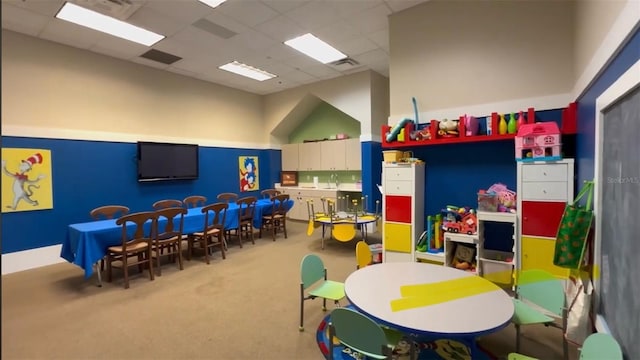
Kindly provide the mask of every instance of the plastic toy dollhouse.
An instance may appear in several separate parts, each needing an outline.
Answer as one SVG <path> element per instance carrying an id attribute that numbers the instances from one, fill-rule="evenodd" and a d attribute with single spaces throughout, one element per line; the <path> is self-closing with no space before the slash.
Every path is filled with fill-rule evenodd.
<path id="1" fill-rule="evenodd" d="M 515 155 L 516 161 L 546 161 L 561 160 L 561 138 L 560 131 L 556 122 L 550 121 L 531 124 L 527 124 L 521 125 L 515 138 Z"/>

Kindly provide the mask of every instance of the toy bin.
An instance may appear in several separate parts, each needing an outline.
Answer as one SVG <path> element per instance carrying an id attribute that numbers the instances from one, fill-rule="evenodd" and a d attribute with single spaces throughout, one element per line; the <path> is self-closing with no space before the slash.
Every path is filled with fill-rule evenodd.
<path id="1" fill-rule="evenodd" d="M 483 277 L 492 282 L 498 284 L 511 285 L 513 282 L 513 253 L 501 251 L 484 249 L 483 256 L 480 260 L 480 268 L 482 276 Z"/>
<path id="2" fill-rule="evenodd" d="M 494 212 L 498 211 L 499 202 L 499 198 L 497 194 L 485 193 L 478 193 L 478 211 Z"/>
<path id="3" fill-rule="evenodd" d="M 404 155 L 403 151 L 394 150 L 385 150 L 387 151 L 383 151 L 383 156 L 384 162 L 388 163 L 399 162 Z"/>

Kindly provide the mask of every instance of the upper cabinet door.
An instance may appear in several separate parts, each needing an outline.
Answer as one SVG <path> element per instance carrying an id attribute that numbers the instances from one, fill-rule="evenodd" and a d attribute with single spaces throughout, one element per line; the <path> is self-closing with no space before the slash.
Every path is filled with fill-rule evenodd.
<path id="1" fill-rule="evenodd" d="M 345 140 L 336 140 L 334 141 L 326 141 L 320 142 L 321 152 L 321 166 L 320 170 L 345 170 Z"/>
<path id="2" fill-rule="evenodd" d="M 281 155 L 282 165 L 282 171 L 299 171 L 299 156 L 298 143 L 295 144 L 286 144 L 282 145 Z"/>
<path id="3" fill-rule="evenodd" d="M 361 159 L 361 144 L 359 138 L 350 139 L 344 140 L 345 144 L 345 170 L 362 170 Z"/>
<path id="4" fill-rule="evenodd" d="M 302 143 L 298 144 L 299 155 L 298 168 L 299 171 L 314 171 L 321 170 L 321 149 L 320 142 L 310 142 L 306 143 Z"/>

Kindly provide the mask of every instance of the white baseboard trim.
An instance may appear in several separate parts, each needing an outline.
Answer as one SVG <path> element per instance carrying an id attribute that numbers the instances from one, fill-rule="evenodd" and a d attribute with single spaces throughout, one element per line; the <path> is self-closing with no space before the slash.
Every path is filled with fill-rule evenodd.
<path id="1" fill-rule="evenodd" d="M 453 108 L 435 110 L 431 110 L 419 113 L 419 123 L 427 123 L 434 119 L 440 120 L 445 119 L 457 119 L 461 116 L 467 114 L 477 117 L 481 117 L 490 116 L 492 112 L 507 113 L 525 111 L 532 106 L 536 111 L 557 109 L 564 108 L 573 101 L 571 94 L 567 93 L 546 96 L 508 100 L 504 101 Z M 393 115 L 389 117 L 388 124 L 392 126 L 402 119 L 407 118 L 413 119 L 416 114 L 405 114 L 403 115 Z"/>
<path id="2" fill-rule="evenodd" d="M 134 143 L 141 141 L 180 143 L 196 143 L 201 146 L 214 147 L 260 149 L 271 149 L 275 146 L 263 143 L 255 143 L 233 142 L 221 140 L 209 139 L 184 138 L 167 136 L 110 132 L 70 129 L 38 127 L 13 125 L 3 125 L 2 132 L 2 136 L 10 136 L 36 138 L 59 139 L 94 141 Z"/>
<path id="3" fill-rule="evenodd" d="M 60 257 L 62 244 L 15 252 L 6 254 L 2 254 L 2 275 L 18 272 L 64 262 L 66 261 Z"/>
<path id="4" fill-rule="evenodd" d="M 572 92 L 572 98 L 576 99 L 580 98 L 610 61 L 621 47 L 634 30 L 640 23 L 640 3 L 636 0 L 627 0 L 627 4 L 623 9 L 599 47 L 584 71 L 577 81 Z"/>

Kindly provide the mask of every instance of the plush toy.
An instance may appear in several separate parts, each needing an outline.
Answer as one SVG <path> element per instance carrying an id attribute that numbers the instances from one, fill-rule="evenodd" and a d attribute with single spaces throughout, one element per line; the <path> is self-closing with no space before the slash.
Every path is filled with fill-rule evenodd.
<path id="1" fill-rule="evenodd" d="M 453 120 L 445 119 L 439 122 L 439 135 L 440 135 L 444 137 L 454 137 L 458 136 L 458 120 Z"/>

